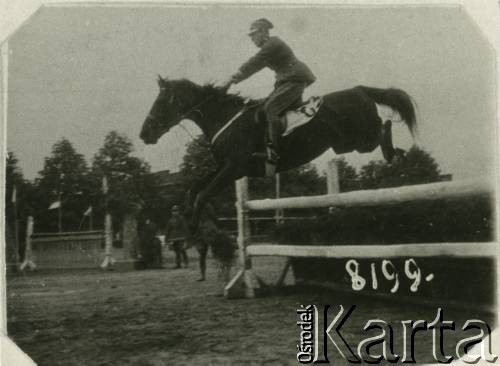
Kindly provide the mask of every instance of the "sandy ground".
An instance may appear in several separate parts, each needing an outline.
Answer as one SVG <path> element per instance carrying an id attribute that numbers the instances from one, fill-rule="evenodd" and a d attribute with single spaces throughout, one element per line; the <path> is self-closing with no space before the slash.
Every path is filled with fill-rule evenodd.
<path id="1" fill-rule="evenodd" d="M 395 353 L 402 353 L 402 329 L 401 320 L 420 319 L 431 321 L 436 317 L 437 307 L 426 307 L 389 300 L 365 299 L 354 294 L 338 293 L 326 290 L 289 287 L 256 299 L 227 300 L 221 296 L 223 287 L 215 261 L 209 260 L 207 282 L 197 282 L 198 275 L 197 264 L 193 259 L 190 268 L 175 270 L 170 258 L 165 269 L 123 272 L 94 270 L 51 273 L 37 272 L 8 279 L 8 327 L 11 338 L 40 365 L 222 365 L 295 365 L 300 332 L 296 310 L 300 304 L 330 305 L 335 309 L 341 304 L 345 307 L 356 305 L 355 311 L 342 328 L 341 333 L 349 344 L 356 346 L 359 341 L 381 332 L 370 333 L 362 330 L 368 319 L 384 319 L 394 326 Z M 445 308 L 444 319 L 456 321 L 456 331 L 445 331 L 444 352 L 449 355 L 455 355 L 454 349 L 458 340 L 473 334 L 463 333 L 460 329 L 465 320 L 472 317 L 481 319 L 491 324 L 495 321 L 491 315 L 477 310 L 461 311 Z M 431 332 L 416 335 L 415 355 L 418 363 L 433 362 Z M 269 281 L 277 278 L 282 267 L 283 259 L 259 259 L 254 262 L 259 274 Z M 331 363 L 337 365 L 348 364 L 330 342 L 327 355 Z M 331 320 L 338 311 L 332 310 Z"/>

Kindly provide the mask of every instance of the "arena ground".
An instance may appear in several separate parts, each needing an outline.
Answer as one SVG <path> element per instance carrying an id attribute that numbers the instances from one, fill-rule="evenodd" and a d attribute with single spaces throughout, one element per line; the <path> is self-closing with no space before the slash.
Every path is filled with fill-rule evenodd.
<path id="1" fill-rule="evenodd" d="M 222 285 L 215 260 L 209 260 L 207 282 L 196 282 L 198 271 L 194 258 L 187 269 L 174 270 L 171 257 L 165 269 L 121 272 L 95 270 L 45 273 L 41 271 L 12 277 L 8 279 L 8 331 L 13 340 L 40 365 L 124 365 L 153 366 L 174 365 L 295 365 L 300 332 L 296 310 L 301 304 L 331 305 L 333 309 L 341 304 L 345 307 L 357 305 L 354 313 L 346 322 L 341 331 L 348 343 L 355 346 L 361 340 L 377 334 L 363 331 L 363 327 L 369 319 L 384 319 L 393 326 L 396 353 L 402 354 L 402 320 L 435 320 L 438 306 L 425 307 L 418 304 L 399 303 L 393 299 L 377 300 L 364 298 L 356 294 L 348 294 L 316 289 L 291 287 L 255 299 L 227 300 L 222 297 Z M 445 308 L 444 319 L 456 321 L 456 331 L 445 331 L 444 350 L 446 354 L 455 355 L 455 344 L 467 334 L 460 330 L 465 320 L 472 318 L 481 319 L 493 326 L 494 316 L 490 313 L 477 310 L 456 310 Z M 267 280 L 277 279 L 284 261 L 278 257 L 256 260 L 253 267 Z M 416 335 L 415 355 L 417 363 L 433 362 L 431 332 Z M 327 352 L 331 363 L 337 365 L 348 364 L 331 343 Z M 331 311 L 332 321 L 337 310 Z"/>

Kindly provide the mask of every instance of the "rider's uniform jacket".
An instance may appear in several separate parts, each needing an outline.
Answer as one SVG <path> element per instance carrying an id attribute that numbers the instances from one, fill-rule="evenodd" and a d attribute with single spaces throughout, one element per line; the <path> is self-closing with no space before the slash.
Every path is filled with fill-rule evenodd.
<path id="1" fill-rule="evenodd" d="M 177 239 L 186 237 L 188 233 L 188 228 L 184 218 L 179 215 L 173 215 L 168 222 L 165 234 L 165 240 L 172 239 Z"/>
<path id="2" fill-rule="evenodd" d="M 276 80 L 275 87 L 285 82 L 302 82 L 308 85 L 315 81 L 315 77 L 307 65 L 297 59 L 289 46 L 278 37 L 270 37 L 262 46 L 260 51 L 241 66 L 236 74 L 232 76 L 233 82 L 238 83 L 246 79 L 255 73 L 267 67 L 273 70 L 276 74 Z"/>

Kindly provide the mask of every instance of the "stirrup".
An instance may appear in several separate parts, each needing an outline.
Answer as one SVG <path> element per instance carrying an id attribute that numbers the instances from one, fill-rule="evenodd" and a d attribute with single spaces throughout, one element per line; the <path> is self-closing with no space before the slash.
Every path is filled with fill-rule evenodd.
<path id="1" fill-rule="evenodd" d="M 267 156 L 267 162 L 274 165 L 277 165 L 279 160 L 279 156 L 276 151 L 272 143 L 269 143 L 266 148 Z"/>
<path id="2" fill-rule="evenodd" d="M 267 158 L 267 154 L 265 153 L 254 152 L 256 153 L 252 153 L 252 158 L 264 160 L 268 159 Z"/>
<path id="3" fill-rule="evenodd" d="M 266 153 L 262 153 L 258 152 L 252 153 L 252 158 L 263 160 L 264 160 L 268 163 L 276 166 L 279 160 L 279 155 L 277 154 L 272 146 L 268 146 L 267 148 L 266 146 Z"/>

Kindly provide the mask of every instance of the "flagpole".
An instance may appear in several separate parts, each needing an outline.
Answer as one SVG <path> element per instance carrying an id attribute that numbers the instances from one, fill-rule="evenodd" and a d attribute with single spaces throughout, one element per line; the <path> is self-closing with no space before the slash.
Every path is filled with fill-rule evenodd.
<path id="1" fill-rule="evenodd" d="M 93 229 L 93 209 L 90 213 L 89 218 L 89 230 L 92 231 Z"/>
<path id="2" fill-rule="evenodd" d="M 59 163 L 58 167 L 59 171 L 59 178 L 58 199 L 59 203 L 58 210 L 58 227 L 59 233 L 62 233 L 62 195 L 63 187 L 62 189 L 63 183 L 63 179 L 65 178 L 65 174 L 62 171 L 62 163 Z"/>
<path id="3" fill-rule="evenodd" d="M 28 216 L 27 222 L 26 233 L 26 242 L 25 257 L 23 262 L 20 267 L 21 270 L 24 270 L 26 268 L 32 270 L 36 269 L 36 266 L 33 260 L 32 243 L 32 237 L 34 229 L 34 220 L 33 216 Z"/>
<path id="4" fill-rule="evenodd" d="M 59 194 L 59 198 L 58 215 L 58 227 L 59 233 L 62 233 L 62 203 L 61 194 Z"/>
<path id="5" fill-rule="evenodd" d="M 110 269 L 115 261 L 112 255 L 113 236 L 112 223 L 112 217 L 109 211 L 108 205 L 109 201 L 108 192 L 109 188 L 106 176 L 103 176 L 103 186 L 102 188 L 104 195 L 105 216 L 104 221 L 104 242 L 105 244 L 104 259 L 101 265 L 101 269 Z"/>

